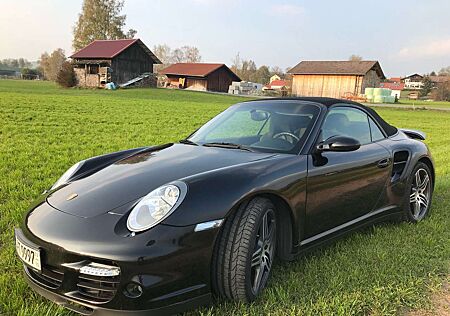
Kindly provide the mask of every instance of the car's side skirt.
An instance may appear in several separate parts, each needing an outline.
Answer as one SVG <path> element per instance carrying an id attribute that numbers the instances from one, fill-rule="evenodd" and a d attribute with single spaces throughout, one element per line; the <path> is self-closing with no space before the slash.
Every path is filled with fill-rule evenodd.
<path id="1" fill-rule="evenodd" d="M 334 238 L 335 233 L 343 232 L 344 231 L 351 230 L 352 228 L 356 229 L 371 222 L 379 216 L 381 216 L 386 213 L 392 213 L 392 212 L 399 207 L 395 205 L 390 205 L 392 206 L 387 206 L 359 217 L 328 230 L 308 238 L 304 240 L 300 243 L 300 247 L 308 246 L 320 240 L 325 240 L 329 238 L 329 237 Z M 390 215 L 392 214 L 385 214 Z"/>

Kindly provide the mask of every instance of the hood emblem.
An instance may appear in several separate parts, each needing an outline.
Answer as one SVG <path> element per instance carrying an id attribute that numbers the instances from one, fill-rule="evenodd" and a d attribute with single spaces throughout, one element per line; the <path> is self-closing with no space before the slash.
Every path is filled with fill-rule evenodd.
<path id="1" fill-rule="evenodd" d="M 68 201 L 75 199 L 75 198 L 79 196 L 78 195 L 77 193 L 73 193 L 69 195 L 66 199 Z"/>

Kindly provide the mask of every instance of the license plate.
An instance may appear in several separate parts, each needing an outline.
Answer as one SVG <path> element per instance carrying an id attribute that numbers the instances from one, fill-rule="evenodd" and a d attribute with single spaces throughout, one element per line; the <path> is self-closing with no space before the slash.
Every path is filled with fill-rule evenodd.
<path id="1" fill-rule="evenodd" d="M 18 237 L 16 235 L 16 250 L 21 260 L 26 264 L 39 271 L 41 271 L 41 265 L 40 250 L 29 246 L 20 241 Z"/>

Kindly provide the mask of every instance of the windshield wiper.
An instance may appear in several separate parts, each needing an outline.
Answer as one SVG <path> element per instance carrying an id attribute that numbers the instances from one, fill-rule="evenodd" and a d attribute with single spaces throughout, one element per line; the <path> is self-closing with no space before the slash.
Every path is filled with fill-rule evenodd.
<path id="1" fill-rule="evenodd" d="M 183 139 L 179 141 L 180 142 L 178 143 L 191 145 L 198 146 L 198 144 L 188 139 Z"/>
<path id="2" fill-rule="evenodd" d="M 249 148 L 245 146 L 238 144 L 226 142 L 212 142 L 210 143 L 204 143 L 203 146 L 208 147 L 218 147 L 223 148 L 238 149 L 252 152 L 253 151 Z"/>

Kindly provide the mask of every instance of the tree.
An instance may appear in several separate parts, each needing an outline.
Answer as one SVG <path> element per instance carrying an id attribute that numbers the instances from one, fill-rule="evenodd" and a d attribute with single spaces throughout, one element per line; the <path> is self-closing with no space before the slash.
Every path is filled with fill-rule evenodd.
<path id="1" fill-rule="evenodd" d="M 65 61 L 62 65 L 57 75 L 56 81 L 60 86 L 68 88 L 76 85 L 77 81 L 75 73 L 73 67 L 71 63 L 67 61 Z"/>
<path id="2" fill-rule="evenodd" d="M 231 70 L 236 74 L 238 74 L 239 70 L 241 69 L 242 63 L 239 51 L 235 56 L 232 61 Z"/>
<path id="3" fill-rule="evenodd" d="M 41 56 L 39 63 L 43 73 L 44 78 L 51 81 L 56 81 L 59 72 L 63 64 L 66 60 L 64 50 L 58 48 L 49 55 L 47 52 L 43 53 Z"/>
<path id="4" fill-rule="evenodd" d="M 432 71 L 430 74 L 430 76 L 436 76 L 437 75 L 435 71 Z"/>
<path id="5" fill-rule="evenodd" d="M 277 75 L 281 78 L 283 78 L 285 75 L 285 73 L 281 67 L 277 66 L 273 66 L 275 67 L 271 67 L 271 72 L 270 70 L 272 77 L 273 75 Z"/>
<path id="6" fill-rule="evenodd" d="M 423 80 L 422 79 L 423 86 L 420 92 L 421 96 L 425 97 L 426 96 L 432 91 L 433 87 L 433 83 L 430 78 L 429 76 L 425 76 Z"/>
<path id="7" fill-rule="evenodd" d="M 185 58 L 185 56 L 183 50 L 179 48 L 177 48 L 172 52 L 171 61 L 173 63 L 180 63 L 184 62 Z"/>
<path id="8" fill-rule="evenodd" d="M 38 79 L 40 75 L 39 71 L 36 69 L 25 68 L 27 67 L 21 69 L 21 71 L 22 79 L 29 80 Z"/>
<path id="9" fill-rule="evenodd" d="M 349 57 L 349 61 L 361 61 L 363 60 L 362 56 L 354 54 L 353 54 Z"/>
<path id="10" fill-rule="evenodd" d="M 448 66 L 443 68 L 439 71 L 439 75 L 444 76 L 450 76 L 450 66 Z"/>
<path id="11" fill-rule="evenodd" d="M 82 11 L 74 28 L 73 48 L 77 51 L 95 40 L 113 40 L 127 38 L 133 38 L 137 31 L 131 29 L 126 32 L 123 29 L 125 25 L 126 15 L 120 15 L 124 5 L 124 0 L 83 0 Z"/>
<path id="12" fill-rule="evenodd" d="M 432 96 L 433 100 L 438 101 L 450 101 L 450 82 L 444 82 L 437 85 L 436 89 L 433 89 Z"/>
<path id="13" fill-rule="evenodd" d="M 269 68 L 267 66 L 263 65 L 264 66 L 259 67 L 256 73 L 256 78 L 257 78 L 256 82 L 264 84 L 266 84 L 269 82 L 271 75 Z"/>
<path id="14" fill-rule="evenodd" d="M 152 50 L 153 52 L 158 58 L 162 63 L 162 64 L 166 64 L 166 65 L 171 63 L 172 51 L 170 47 L 166 44 L 161 44 L 163 45 L 155 45 Z"/>
<path id="15" fill-rule="evenodd" d="M 181 49 L 182 53 L 183 51 L 184 58 L 184 62 L 188 62 L 193 63 L 201 62 L 201 56 L 198 48 L 193 46 L 183 46 Z"/>

